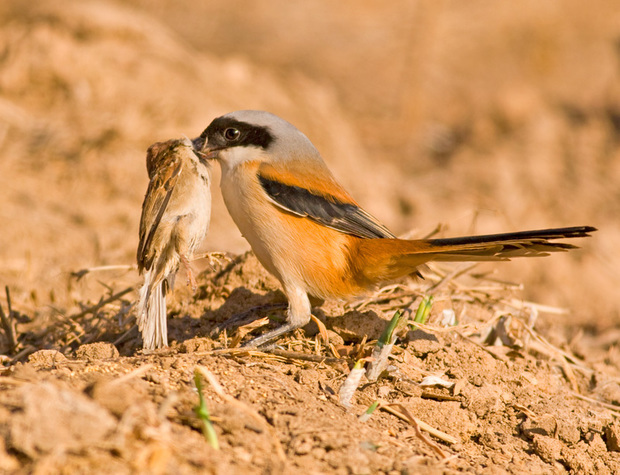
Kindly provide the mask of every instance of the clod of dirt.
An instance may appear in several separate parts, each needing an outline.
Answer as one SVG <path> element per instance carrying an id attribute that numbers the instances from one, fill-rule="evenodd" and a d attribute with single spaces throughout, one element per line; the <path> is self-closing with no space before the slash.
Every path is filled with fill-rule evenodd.
<path id="1" fill-rule="evenodd" d="M 375 340 L 379 339 L 389 321 L 373 311 L 366 312 L 350 311 L 341 316 L 327 319 L 327 326 L 341 336 L 345 342 L 360 342 L 366 335 L 368 340 Z"/>
<path id="2" fill-rule="evenodd" d="M 332 330 L 327 330 L 327 336 L 328 334 L 329 341 L 332 345 L 337 346 L 344 345 L 344 340 L 341 335 L 340 335 Z"/>
<path id="3" fill-rule="evenodd" d="M 18 380 L 27 381 L 35 381 L 39 380 L 40 376 L 37 371 L 37 369 L 34 364 L 27 363 L 23 364 L 19 363 L 12 367 L 10 372 L 11 376 Z"/>
<path id="4" fill-rule="evenodd" d="M 606 442 L 607 449 L 610 451 L 620 452 L 620 422 L 614 420 L 611 424 L 605 427 L 604 431 Z"/>
<path id="5" fill-rule="evenodd" d="M 179 351 L 183 353 L 190 353 L 210 351 L 214 348 L 214 341 L 206 338 L 196 337 L 184 341 L 178 345 Z"/>
<path id="6" fill-rule="evenodd" d="M 415 356 L 422 358 L 426 356 L 430 353 L 437 353 L 443 346 L 436 336 L 427 332 L 418 329 L 418 330 L 408 332 L 406 337 L 409 342 L 408 348 L 410 348 Z"/>
<path id="7" fill-rule="evenodd" d="M 115 428 L 116 422 L 113 416 L 99 405 L 80 393 L 60 388 L 49 382 L 41 382 L 37 384 L 28 384 L 19 388 L 22 404 L 21 412 L 17 412 L 9 421 L 10 447 L 31 457 L 35 457 L 40 453 L 48 453 L 54 451 L 77 451 L 98 445 Z"/>
<path id="8" fill-rule="evenodd" d="M 119 418 L 126 412 L 128 408 L 134 404 L 144 401 L 147 397 L 147 384 L 144 380 L 136 379 L 129 381 L 125 381 L 117 384 L 116 380 L 106 377 L 102 377 L 88 387 L 85 391 L 95 401 Z"/>
<path id="9" fill-rule="evenodd" d="M 541 457 L 541 459 L 548 463 L 552 464 L 561 459 L 562 455 L 561 456 L 563 445 L 559 440 L 544 435 L 536 434 L 533 438 L 532 446 L 536 454 Z"/>
<path id="10" fill-rule="evenodd" d="M 620 405 L 620 385 L 612 382 L 608 382 L 607 384 L 601 385 L 602 386 L 597 392 L 602 400 L 615 405 Z"/>
<path id="11" fill-rule="evenodd" d="M 559 420 L 557 434 L 560 440 L 564 441 L 568 444 L 573 445 L 577 444 L 581 438 L 581 432 L 575 424 L 578 422 L 575 420 Z"/>
<path id="12" fill-rule="evenodd" d="M 59 363 L 65 362 L 68 359 L 60 351 L 48 349 L 44 349 L 31 354 L 28 358 L 28 362 L 38 367 L 51 367 L 55 366 Z"/>
<path id="13" fill-rule="evenodd" d="M 555 417 L 549 414 L 545 414 L 534 420 L 529 418 L 522 424 L 521 429 L 524 435 L 532 439 L 536 435 L 543 435 L 549 437 L 555 437 L 558 431 L 558 423 Z"/>
<path id="14" fill-rule="evenodd" d="M 20 465 L 17 459 L 10 454 L 6 453 L 5 442 L 3 438 L 0 438 L 0 466 L 7 473 L 17 471 Z"/>
<path id="15" fill-rule="evenodd" d="M 76 353 L 76 357 L 79 359 L 84 359 L 90 361 L 102 360 L 119 357 L 118 349 L 113 344 L 106 342 L 96 342 L 98 343 L 84 344 L 77 348 Z"/>

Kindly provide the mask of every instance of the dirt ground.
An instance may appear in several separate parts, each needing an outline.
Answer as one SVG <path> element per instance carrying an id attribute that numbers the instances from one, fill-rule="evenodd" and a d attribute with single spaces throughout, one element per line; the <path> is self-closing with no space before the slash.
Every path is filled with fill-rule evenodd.
<path id="1" fill-rule="evenodd" d="M 452 473 L 460 471 L 479 473 L 614 473 L 620 470 L 620 424 L 617 420 L 619 356 L 616 348 L 595 354 L 576 343 L 556 348 L 534 329 L 538 313 L 551 310 L 521 301 L 519 287 L 470 272 L 456 280 L 440 268 L 427 272 L 425 282 L 408 281 L 389 287 L 367 299 L 345 305 L 331 302 L 315 313 L 324 321 L 331 346 L 327 348 L 314 324 L 281 341 L 277 352 L 234 349 L 238 335 L 232 327 L 216 338 L 205 337 L 232 317 L 259 318 L 267 315 L 281 321 L 283 301 L 275 282 L 250 253 L 201 274 L 196 296 L 181 288 L 170 314 L 171 348 L 144 355 L 130 310 L 132 301 L 125 296 L 45 325 L 24 325 L 22 344 L 46 348 L 8 365 L 0 379 L 0 415 L 3 446 L 0 461 L 9 473 Z M 375 384 L 363 380 L 348 409 L 343 406 L 339 391 L 356 360 L 368 355 L 395 308 L 418 305 L 420 295 L 432 293 L 435 297 L 430 330 L 408 330 L 398 342 L 386 372 Z M 210 384 L 203 389 L 220 446 L 217 452 L 203 439 L 200 423 L 193 410 L 199 402 L 192 376 L 200 366 L 213 373 L 226 394 L 218 395 Z M 440 431 L 439 440 L 429 442 L 417 434 L 415 424 L 388 411 L 412 416 Z M 358 419 L 375 400 L 383 406 L 366 421 Z M 440 377 L 440 385 L 421 383 L 428 376 Z M 445 322 L 451 310 L 457 322 Z M 259 331 L 269 324 L 260 320 Z"/>
<path id="2" fill-rule="evenodd" d="M 228 2 L 76 0 L 29 2 L 6 0 L 0 3 L 0 278 L 0 304 L 15 330 L 0 329 L 0 473 L 620 473 L 620 292 L 620 186 L 620 12 L 613 2 L 530 1 L 490 8 L 486 2 L 326 2 Z M 424 236 L 440 226 L 439 236 L 590 224 L 600 229 L 575 251 L 542 259 L 477 266 L 431 266 L 420 280 L 404 280 L 355 302 L 327 302 L 313 313 L 327 326 L 328 344 L 313 324 L 280 341 L 277 351 L 244 351 L 236 343 L 284 318 L 284 299 L 277 282 L 262 269 L 228 216 L 215 186 L 212 228 L 203 250 L 223 251 L 231 256 L 212 266 L 204 259 L 194 263 L 200 288 L 192 294 L 180 274 L 170 308 L 170 349 L 143 354 L 133 308 L 140 279 L 134 265 L 141 203 L 146 189 L 145 150 L 152 142 L 183 136 L 196 137 L 214 117 L 236 109 L 268 109 L 292 122 L 312 139 L 335 174 L 364 206 L 400 236 Z M 357 360 L 369 355 L 385 324 L 399 307 L 415 310 L 424 294 L 435 298 L 428 325 L 401 334 L 386 370 L 376 383 L 364 379 L 346 409 L 339 391 Z M 220 446 L 217 451 L 207 443 L 194 410 L 199 401 L 193 378 L 210 371 L 223 389 L 205 381 L 203 391 Z M 380 407 L 368 418 L 359 418 L 376 400 Z"/>

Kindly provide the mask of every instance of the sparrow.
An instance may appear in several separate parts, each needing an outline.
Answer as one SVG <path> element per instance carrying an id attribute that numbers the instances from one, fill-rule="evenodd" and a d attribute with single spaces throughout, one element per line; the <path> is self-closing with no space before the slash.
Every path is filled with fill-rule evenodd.
<path id="1" fill-rule="evenodd" d="M 268 112 L 247 110 L 234 112 L 215 119 L 193 143 L 196 150 L 205 158 L 217 160 L 221 167 L 221 192 L 230 215 L 264 267 L 279 280 L 288 300 L 287 320 L 285 324 L 250 341 L 246 346 L 259 346 L 308 323 L 311 317 L 310 295 L 320 299 L 334 298 L 345 299 L 362 295 L 380 284 L 417 272 L 419 267 L 430 261 L 486 261 L 507 260 L 514 257 L 545 256 L 552 252 L 568 250 L 577 247 L 556 239 L 586 237 L 596 229 L 590 226 L 583 226 L 453 238 L 405 240 L 399 239 L 379 221 L 360 206 L 335 178 L 310 140 L 292 124 Z"/>
<path id="2" fill-rule="evenodd" d="M 167 346 L 166 295 L 173 288 L 175 276 L 181 262 L 187 271 L 188 282 L 195 290 L 196 284 L 190 265 L 192 256 L 208 232 L 211 210 L 210 177 L 211 164 L 196 151 L 188 138 L 155 143 L 148 148 L 146 161 L 149 183 L 142 207 L 137 254 L 138 272 L 144 275 L 144 283 L 140 290 L 137 311 L 137 323 L 142 335 L 144 349 L 153 349 Z"/>

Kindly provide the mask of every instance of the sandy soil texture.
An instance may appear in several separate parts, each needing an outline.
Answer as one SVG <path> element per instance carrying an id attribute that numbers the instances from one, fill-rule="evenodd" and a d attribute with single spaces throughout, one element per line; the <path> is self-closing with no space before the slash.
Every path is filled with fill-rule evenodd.
<path id="1" fill-rule="evenodd" d="M 228 2 L 76 0 L 25 2 L 4 0 L 0 8 L 0 303 L 14 326 L 14 342 L 4 326 L 0 331 L 0 472 L 19 473 L 615 473 L 620 470 L 619 382 L 620 188 L 620 12 L 610 0 L 588 5 L 578 1 L 528 2 L 491 8 L 486 2 L 396 2 L 380 6 L 370 2 Z M 200 288 L 192 295 L 180 274 L 170 308 L 171 349 L 143 355 L 133 308 L 139 278 L 134 266 L 141 204 L 146 189 L 145 150 L 153 142 L 184 136 L 196 137 L 216 115 L 247 108 L 270 110 L 292 122 L 315 143 L 330 167 L 361 204 L 399 235 L 421 237 L 440 226 L 439 236 L 593 224 L 600 230 L 576 251 L 547 258 L 465 268 L 457 266 L 431 267 L 424 281 L 405 280 L 357 302 L 327 302 L 314 313 L 326 324 L 330 347 L 313 324 L 283 340 L 280 353 L 246 352 L 234 348 L 239 338 L 269 317 L 282 321 L 284 299 L 277 282 L 260 267 L 227 214 L 216 185 L 212 229 L 202 249 L 230 253 L 232 260 L 211 267 L 205 259 L 194 263 Z M 397 308 L 414 308 L 426 293 L 436 297 L 427 328 L 402 334 L 395 347 L 388 371 L 375 383 L 362 382 L 348 411 L 340 404 L 339 391 L 355 362 L 366 355 Z M 220 395 L 206 382 L 203 390 L 222 450 L 208 446 L 193 408 L 199 400 L 193 383 L 195 368 L 207 368 L 224 388 Z M 446 435 L 419 434 L 409 414 Z M 382 405 L 366 422 L 358 417 L 376 400 Z M 217 336 L 213 331 L 233 316 L 238 321 Z M 421 385 L 431 375 L 441 378 L 443 386 Z"/>
<path id="2" fill-rule="evenodd" d="M 458 278 L 435 267 L 424 282 L 404 281 L 366 299 L 346 305 L 332 303 L 315 312 L 326 326 L 327 345 L 314 323 L 281 341 L 278 349 L 262 351 L 234 348 L 245 334 L 266 329 L 271 316 L 275 323 L 283 319 L 283 297 L 274 281 L 250 253 L 199 276 L 199 293 L 178 292 L 170 320 L 171 348 L 142 355 L 140 338 L 128 313 L 132 300 L 123 296 L 103 306 L 92 307 L 46 327 L 33 326 L 24 336 L 32 346 L 53 348 L 31 352 L 26 361 L 10 365 L 0 379 L 0 419 L 3 445 L 0 460 L 9 471 L 49 473 L 430 473 L 614 473 L 620 469 L 617 370 L 617 352 L 575 355 L 582 347 L 557 348 L 535 330 L 537 316 L 552 309 L 522 303 L 519 287 L 470 272 Z M 410 329 L 401 335 L 384 374 L 374 384 L 363 379 L 348 408 L 343 407 L 340 391 L 355 361 L 368 356 L 396 307 L 415 305 L 431 290 L 435 297 L 430 328 Z M 204 440 L 195 410 L 199 402 L 193 376 L 203 368 L 213 374 L 222 391 L 205 382 L 203 390 L 220 448 L 217 452 Z M 381 405 L 365 422 L 359 418 L 375 401 Z M 225 327 L 232 316 L 236 327 Z M 226 331 L 209 338 L 217 328 Z"/>

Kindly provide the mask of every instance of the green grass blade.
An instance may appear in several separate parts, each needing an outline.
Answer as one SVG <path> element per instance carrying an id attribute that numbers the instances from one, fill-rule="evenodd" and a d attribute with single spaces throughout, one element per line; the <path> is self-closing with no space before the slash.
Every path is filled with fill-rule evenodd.
<path id="1" fill-rule="evenodd" d="M 194 381 L 199 397 L 199 405 L 193 408 L 196 415 L 202 422 L 202 431 L 204 436 L 207 441 L 214 449 L 219 450 L 219 442 L 214 428 L 211 421 L 210 416 L 202 390 L 202 382 L 199 371 L 195 369 L 194 376 Z"/>

